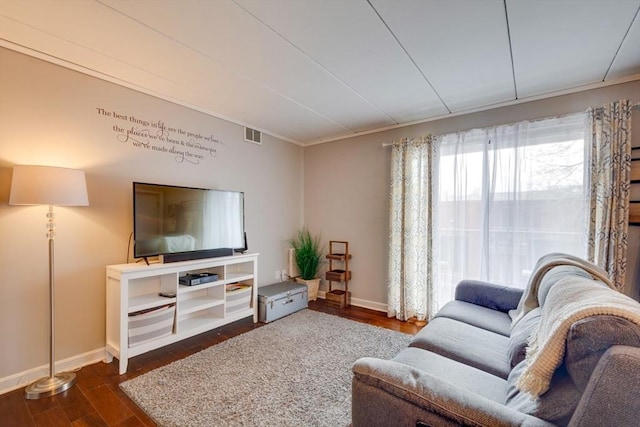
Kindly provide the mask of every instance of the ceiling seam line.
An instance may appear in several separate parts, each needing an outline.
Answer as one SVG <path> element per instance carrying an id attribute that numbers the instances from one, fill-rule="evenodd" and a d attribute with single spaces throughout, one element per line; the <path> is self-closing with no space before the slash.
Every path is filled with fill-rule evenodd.
<path id="1" fill-rule="evenodd" d="M 310 55 L 296 45 L 268 24 L 262 20 L 235 0 L 232 0 L 234 4 L 243 10 L 257 21 L 279 37 L 295 49 L 321 69 L 328 74 L 343 86 L 389 119 L 397 124 L 398 122 L 385 111 L 354 89 L 340 78 L 323 66 Z"/>
<path id="2" fill-rule="evenodd" d="M 448 112 L 448 113 L 452 113 L 451 109 L 448 106 L 439 93 L 438 93 L 429 80 L 403 45 L 384 19 L 382 17 L 370 0 L 366 0 L 369 5 L 373 10 L 376 14 L 380 20 L 407 56 L 417 70 Z"/>
<path id="3" fill-rule="evenodd" d="M 37 32 L 45 34 L 50 37 L 58 39 L 70 44 L 109 59 L 143 72 L 180 86 L 185 87 L 183 84 L 151 71 L 142 68 L 119 59 L 115 57 L 89 47 L 79 44 L 74 41 L 42 29 L 35 27 L 32 25 L 8 16 L 0 14 L 1 17 L 23 25 Z M 90 68 L 69 60 L 66 60 L 62 58 L 30 47 L 7 40 L 8 41 L 28 49 L 48 55 L 59 60 L 67 62 L 77 66 L 98 72 L 105 75 L 111 75 Z M 118 78 L 120 81 L 126 81 L 122 79 Z M 110 77 L 117 78 L 114 75 Z"/>
<path id="4" fill-rule="evenodd" d="M 612 68 L 615 61 L 630 31 L 633 26 L 634 22 L 639 19 L 640 13 L 640 5 L 635 14 L 634 19 L 632 19 L 630 24 L 622 39 L 608 67 L 603 76 L 602 81 L 604 82 Z"/>
<path id="5" fill-rule="evenodd" d="M 508 16 L 507 0 L 503 0 L 504 10 L 505 16 L 505 20 L 507 31 L 511 63 L 513 84 L 514 92 L 515 99 L 518 99 L 518 92 L 515 71 L 515 66 L 513 54 L 513 49 L 511 36 L 510 31 L 509 17 Z"/>
<path id="6" fill-rule="evenodd" d="M 260 86 L 282 98 L 283 98 L 295 104 L 303 109 L 331 122 L 338 126 L 343 128 L 351 132 L 356 133 L 357 131 L 345 125 L 334 120 L 315 110 L 308 107 L 303 104 L 271 87 L 260 82 L 240 72 L 237 73 L 247 80 Z M 150 26 L 139 20 L 120 11 L 109 5 L 104 3 L 100 0 L 93 0 L 100 4 L 152 31 L 197 54 L 211 61 L 219 64 L 221 62 L 210 57 L 203 52 L 188 45 Z M 237 69 L 226 68 L 235 71 Z"/>
<path id="7" fill-rule="evenodd" d="M 121 78 L 70 60 L 21 44 L 0 37 L 0 47 L 14 51 L 73 71 L 106 82 L 167 102 L 186 108 L 190 109 L 226 122 L 246 127 L 251 127 L 263 133 L 297 145 L 304 146 L 301 142 L 241 121 L 191 103 L 140 85 L 136 83 L 125 80 Z M 174 82 L 161 76 L 157 76 L 170 82 Z M 108 58 L 113 59 L 111 56 L 105 56 Z M 3 15 L 6 19 L 12 19 L 7 17 Z M 126 66 L 131 64 L 124 63 Z"/>
<path id="8" fill-rule="evenodd" d="M 426 119 L 420 119 L 404 123 L 397 125 L 360 132 L 356 135 L 349 135 L 337 137 L 331 137 L 304 143 L 304 147 L 330 142 L 338 141 L 376 133 L 438 121 L 487 111 L 539 101 L 558 96 L 570 94 L 632 82 L 640 81 L 640 74 L 636 74 L 630 78 L 617 79 L 612 82 L 599 82 L 559 91 L 555 91 L 537 95 L 527 96 L 523 98 L 490 104 L 477 108 L 472 108 Z"/>

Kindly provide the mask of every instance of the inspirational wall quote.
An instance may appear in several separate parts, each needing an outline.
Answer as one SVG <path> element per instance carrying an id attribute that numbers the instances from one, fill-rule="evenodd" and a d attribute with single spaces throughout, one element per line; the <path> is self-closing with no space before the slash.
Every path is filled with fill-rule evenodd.
<path id="1" fill-rule="evenodd" d="M 96 106 L 97 114 L 104 118 L 109 118 L 114 120 L 111 130 L 116 136 L 117 141 L 124 144 L 129 144 L 133 147 L 155 153 L 165 154 L 173 156 L 176 162 L 181 163 L 187 162 L 196 165 L 208 158 L 216 158 L 218 154 L 218 147 L 225 144 L 212 134 L 207 135 L 197 132 L 171 126 L 160 120 L 148 120 L 129 114 L 125 114 Z"/>

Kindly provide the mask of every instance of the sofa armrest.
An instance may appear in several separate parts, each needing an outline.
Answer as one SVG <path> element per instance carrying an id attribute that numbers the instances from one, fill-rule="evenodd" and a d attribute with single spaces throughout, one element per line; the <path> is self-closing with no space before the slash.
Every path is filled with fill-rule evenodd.
<path id="1" fill-rule="evenodd" d="M 614 419 L 617 426 L 636 426 L 640 417 L 640 407 L 637 392 L 640 388 L 640 377 L 638 373 L 640 366 L 640 348 L 620 345 L 616 345 L 608 349 L 600 359 L 593 372 L 581 399 L 568 426 L 591 427 L 609 425 Z"/>
<path id="2" fill-rule="evenodd" d="M 523 426 L 554 426 L 544 420 L 519 412 L 478 394 L 456 386 L 416 368 L 395 361 L 372 358 L 361 358 L 353 364 L 352 415 L 353 427 L 367 426 L 371 427 L 395 425 L 415 425 L 419 422 L 428 425 Z"/>
<path id="3" fill-rule="evenodd" d="M 516 309 L 523 293 L 523 289 L 509 287 L 497 285 L 492 283 L 474 280 L 463 280 L 457 284 L 455 292 L 455 299 L 486 307 L 492 309 L 507 312 L 510 310 Z"/>

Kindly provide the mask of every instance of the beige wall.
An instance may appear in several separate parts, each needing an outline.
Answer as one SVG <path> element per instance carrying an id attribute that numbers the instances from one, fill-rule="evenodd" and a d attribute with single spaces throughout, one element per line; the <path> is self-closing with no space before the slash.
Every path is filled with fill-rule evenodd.
<path id="1" fill-rule="evenodd" d="M 274 272 L 286 267 L 286 241 L 303 221 L 326 240 L 349 240 L 353 254 L 351 287 L 356 304 L 386 310 L 389 150 L 381 145 L 397 138 L 433 133 L 442 133 L 578 111 L 622 97 L 640 101 L 640 82 L 633 83 L 398 129 L 305 148 L 264 135 L 262 147 L 244 142 L 240 126 L 24 55 L 0 47 L 0 380 L 47 364 L 48 358 L 46 207 L 8 206 L 12 166 L 19 164 L 47 164 L 82 169 L 86 171 L 90 207 L 57 208 L 56 270 L 57 292 L 57 359 L 71 358 L 104 347 L 105 300 L 104 265 L 126 262 L 129 235 L 132 230 L 132 206 L 131 181 L 138 181 L 239 190 L 246 193 L 246 221 L 250 251 L 259 253 L 260 285 L 275 282 Z M 176 161 L 175 155 L 136 147 L 129 142 L 119 142 L 112 126 L 125 123 L 97 113 L 97 107 L 150 121 L 160 121 L 186 131 L 216 136 L 223 144 L 207 144 L 217 149 L 217 157 L 206 156 L 197 164 Z M 631 232 L 629 264 L 630 276 L 629 288 L 637 294 L 640 262 L 638 255 L 640 228 L 634 227 Z M 635 113 L 634 127 L 640 130 L 639 115 Z M 633 144 L 640 145 L 638 131 Z M 189 139 L 175 134 L 175 139 Z"/>
<path id="2" fill-rule="evenodd" d="M 304 211 L 306 224 L 314 231 L 321 233 L 325 239 L 348 240 L 353 254 L 352 264 L 353 278 L 350 284 L 354 300 L 363 305 L 380 308 L 386 306 L 387 254 L 389 170 L 390 150 L 381 145 L 402 137 L 411 137 L 432 133 L 437 134 L 533 119 L 585 110 L 589 107 L 620 99 L 630 99 L 635 102 L 640 101 L 640 81 L 629 83 L 502 108 L 432 122 L 305 148 L 304 155 L 305 179 L 304 191 L 305 195 Z M 640 279 L 640 259 L 638 255 L 640 244 L 640 227 L 630 227 L 627 292 L 637 298 Z M 640 146 L 640 111 L 633 112 L 634 146 Z M 324 282 L 321 289 L 327 289 Z"/>
<path id="3" fill-rule="evenodd" d="M 105 346 L 105 265 L 126 262 L 129 235 L 132 231 L 132 181 L 137 181 L 244 191 L 249 250 L 259 253 L 259 285 L 274 283 L 275 271 L 287 268 L 286 241 L 302 223 L 302 147 L 264 135 L 262 146 L 244 142 L 242 127 L 171 103 L 8 50 L 0 49 L 0 379 L 46 364 L 48 360 L 48 311 L 46 219 L 46 207 L 8 206 L 12 166 L 19 164 L 43 164 L 83 169 L 86 173 L 90 207 L 57 208 L 56 269 L 57 359 L 70 358 Z M 215 136 L 222 144 L 204 142 L 217 150 L 217 156 L 204 155 L 199 164 L 176 161 L 176 155 L 136 147 L 130 142 L 120 142 L 112 126 L 131 127 L 132 123 L 98 114 L 98 107 L 151 121 L 162 121 L 177 128 L 172 138 L 188 142 L 188 136 L 177 134 L 177 129 Z M 173 145 L 156 142 L 157 147 Z M 204 153 L 194 147 L 192 153 Z"/>

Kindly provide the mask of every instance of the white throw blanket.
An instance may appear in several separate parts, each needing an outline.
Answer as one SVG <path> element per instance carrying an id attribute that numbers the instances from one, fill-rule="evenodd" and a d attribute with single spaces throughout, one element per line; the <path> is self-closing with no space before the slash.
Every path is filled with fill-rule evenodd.
<path id="1" fill-rule="evenodd" d="M 520 390 L 528 392 L 535 398 L 543 394 L 548 390 L 551 379 L 556 369 L 561 363 L 564 357 L 567 334 L 572 324 L 579 320 L 596 315 L 612 315 L 626 319 L 640 325 L 640 304 L 632 299 L 618 292 L 607 288 L 595 281 L 582 277 L 568 277 L 558 281 L 550 290 L 547 298 L 541 310 L 541 319 L 538 328 L 531 335 L 526 357 L 527 365 L 518 381 L 517 386 Z"/>
<path id="2" fill-rule="evenodd" d="M 538 295 L 539 286 L 545 274 L 554 267 L 561 266 L 575 266 L 580 268 L 590 274 L 593 278 L 601 281 L 610 287 L 615 288 L 613 284 L 610 280 L 606 271 L 595 265 L 575 256 L 561 253 L 551 253 L 540 258 L 536 264 L 527 284 L 522 297 L 516 309 L 509 312 L 509 314 L 512 319 L 512 327 L 530 311 L 539 306 Z"/>

